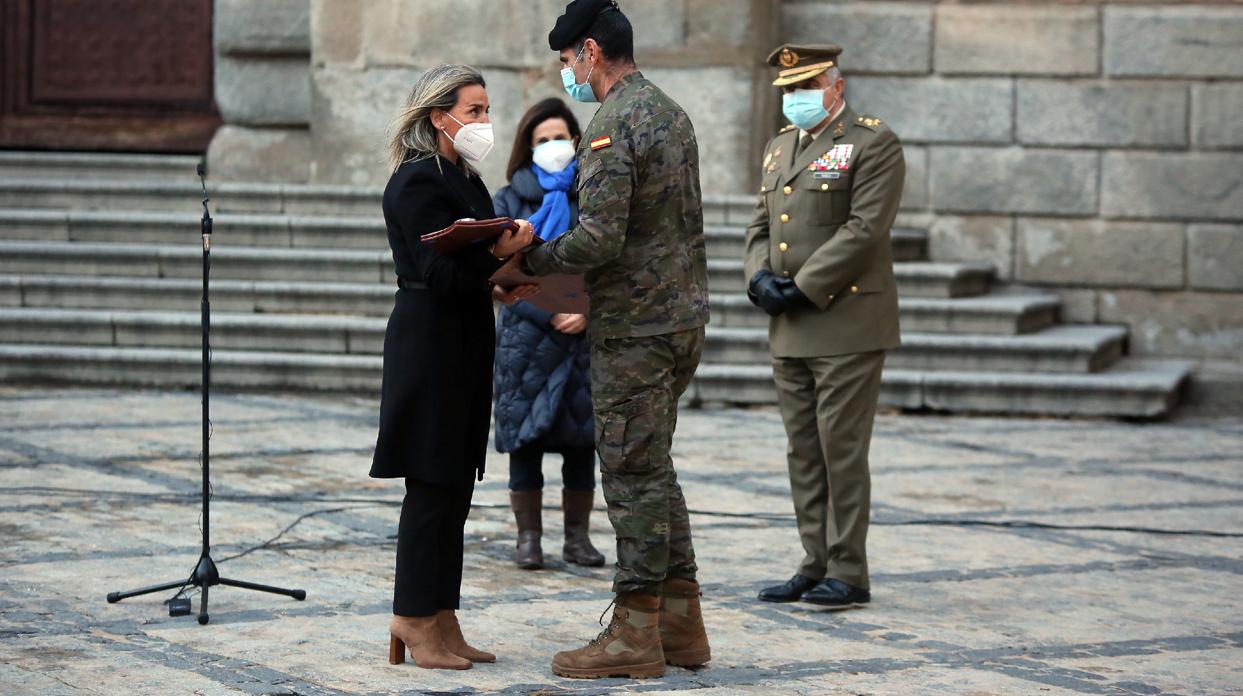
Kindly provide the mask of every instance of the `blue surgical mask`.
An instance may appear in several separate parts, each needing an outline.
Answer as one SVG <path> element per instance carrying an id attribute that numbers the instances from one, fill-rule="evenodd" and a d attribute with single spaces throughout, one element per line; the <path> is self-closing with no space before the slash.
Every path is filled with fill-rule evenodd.
<path id="1" fill-rule="evenodd" d="M 829 115 L 823 105 L 825 90 L 807 90 L 801 89 L 789 92 L 783 95 L 783 113 L 790 122 L 801 130 L 808 131 L 823 122 Z"/>
<path id="2" fill-rule="evenodd" d="M 581 61 L 585 47 L 578 52 L 574 65 L 561 69 L 561 75 L 564 87 L 569 96 L 576 101 L 586 103 L 595 103 L 597 99 L 591 87 L 589 81 L 594 65 L 590 69 L 586 80 L 581 84 L 577 83 L 573 71 L 573 66 Z"/>

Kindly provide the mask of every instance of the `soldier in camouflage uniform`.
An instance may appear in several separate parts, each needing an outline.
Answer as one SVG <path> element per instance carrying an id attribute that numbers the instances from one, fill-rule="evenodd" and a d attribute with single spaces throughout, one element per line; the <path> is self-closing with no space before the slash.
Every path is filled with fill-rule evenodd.
<path id="1" fill-rule="evenodd" d="M 602 488 L 617 539 L 616 610 L 608 629 L 584 648 L 555 655 L 552 671 L 567 677 L 661 676 L 666 663 L 693 667 L 709 661 L 710 653 L 699 610 L 697 571 L 686 504 L 670 456 L 678 403 L 700 362 L 708 313 L 707 273 L 696 137 L 685 111 L 634 68 L 631 24 L 612 0 L 574 0 L 549 35 L 550 48 L 561 53 L 566 90 L 579 101 L 603 101 L 584 134 L 578 154 L 579 223 L 572 231 L 530 252 L 525 262 L 534 274 L 583 273 L 591 300 L 590 323 L 593 399 Z"/>

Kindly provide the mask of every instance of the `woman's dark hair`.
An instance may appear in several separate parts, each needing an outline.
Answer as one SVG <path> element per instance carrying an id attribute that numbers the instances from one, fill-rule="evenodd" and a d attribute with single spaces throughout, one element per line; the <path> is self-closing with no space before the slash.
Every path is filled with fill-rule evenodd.
<path id="1" fill-rule="evenodd" d="M 554 118 L 562 118 L 566 123 L 571 137 L 577 139 L 582 135 L 577 119 L 564 101 L 554 96 L 536 103 L 524 114 L 519 124 L 506 172 L 507 180 L 512 181 L 515 172 L 532 164 L 532 151 L 531 140 L 534 130 L 545 121 Z"/>

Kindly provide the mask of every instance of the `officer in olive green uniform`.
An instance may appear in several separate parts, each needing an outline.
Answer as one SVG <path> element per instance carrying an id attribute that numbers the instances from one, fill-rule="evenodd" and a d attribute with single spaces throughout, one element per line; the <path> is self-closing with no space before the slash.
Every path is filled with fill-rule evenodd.
<path id="1" fill-rule="evenodd" d="M 613 585 L 622 614 L 605 635 L 582 650 L 557 654 L 552 669 L 563 677 L 652 676 L 663 673 L 665 663 L 698 666 L 710 658 L 698 608 L 697 568 L 685 500 L 670 456 L 678 403 L 699 365 L 709 315 L 706 255 L 696 136 L 686 112 L 633 66 L 632 28 L 613 0 L 574 0 L 549 36 L 550 48 L 562 53 L 566 89 L 578 100 L 603 102 L 582 136 L 578 153 L 578 224 L 567 233 L 531 251 L 524 262 L 534 274 L 583 273 L 590 300 L 591 380 L 602 490 L 617 540 L 617 568 Z M 666 600 L 671 596 L 682 615 L 666 618 Z M 623 624 L 638 633 L 616 633 Z M 657 605 L 663 618 L 657 635 Z"/>
<path id="2" fill-rule="evenodd" d="M 762 590 L 759 598 L 769 601 L 807 601 L 840 609 L 870 602 L 866 545 L 871 490 L 868 457 L 885 351 L 899 345 L 897 289 L 892 266 L 890 232 L 903 190 L 905 168 L 902 147 L 896 135 L 878 118 L 856 114 L 844 101 L 838 64 L 839 46 L 784 45 L 772 53 L 768 63 L 780 69 L 774 85 L 784 88 L 783 111 L 794 124 L 777 133 L 764 150 L 758 206 L 746 236 L 746 272 L 751 300 L 771 315 L 770 338 L 779 403 L 789 440 L 788 463 L 799 533 L 806 554 L 795 576 L 786 584 Z"/>

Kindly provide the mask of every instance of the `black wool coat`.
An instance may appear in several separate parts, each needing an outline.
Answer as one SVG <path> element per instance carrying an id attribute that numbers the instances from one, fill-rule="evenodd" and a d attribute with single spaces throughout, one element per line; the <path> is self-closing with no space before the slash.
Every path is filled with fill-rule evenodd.
<path id="1" fill-rule="evenodd" d="M 509 307 L 500 307 L 497 323 L 497 352 L 495 366 L 495 442 L 498 452 L 509 452 L 526 447 L 534 447 L 546 452 L 562 452 L 568 449 L 594 446 L 590 383 L 590 347 L 586 334 L 570 335 L 559 332 L 549 324 L 552 314 L 529 303 L 520 301 Z M 497 215 L 528 219 L 540 208 L 545 192 L 529 167 L 516 171 L 510 185 L 498 190 L 494 200 Z M 577 206 L 571 192 L 571 228 L 577 220 Z"/>
<path id="2" fill-rule="evenodd" d="M 495 330 L 488 278 L 503 264 L 481 245 L 451 256 L 438 254 L 419 241 L 421 235 L 444 228 L 461 218 L 485 219 L 495 216 L 491 198 L 481 179 L 439 156 L 402 164 L 390 178 L 383 197 L 383 210 L 397 275 L 402 280 L 426 283 L 426 289 L 398 289 L 386 331 L 379 432 L 370 476 L 380 478 L 413 478 L 438 485 L 463 485 L 475 474 L 482 478 L 489 434 Z"/>

